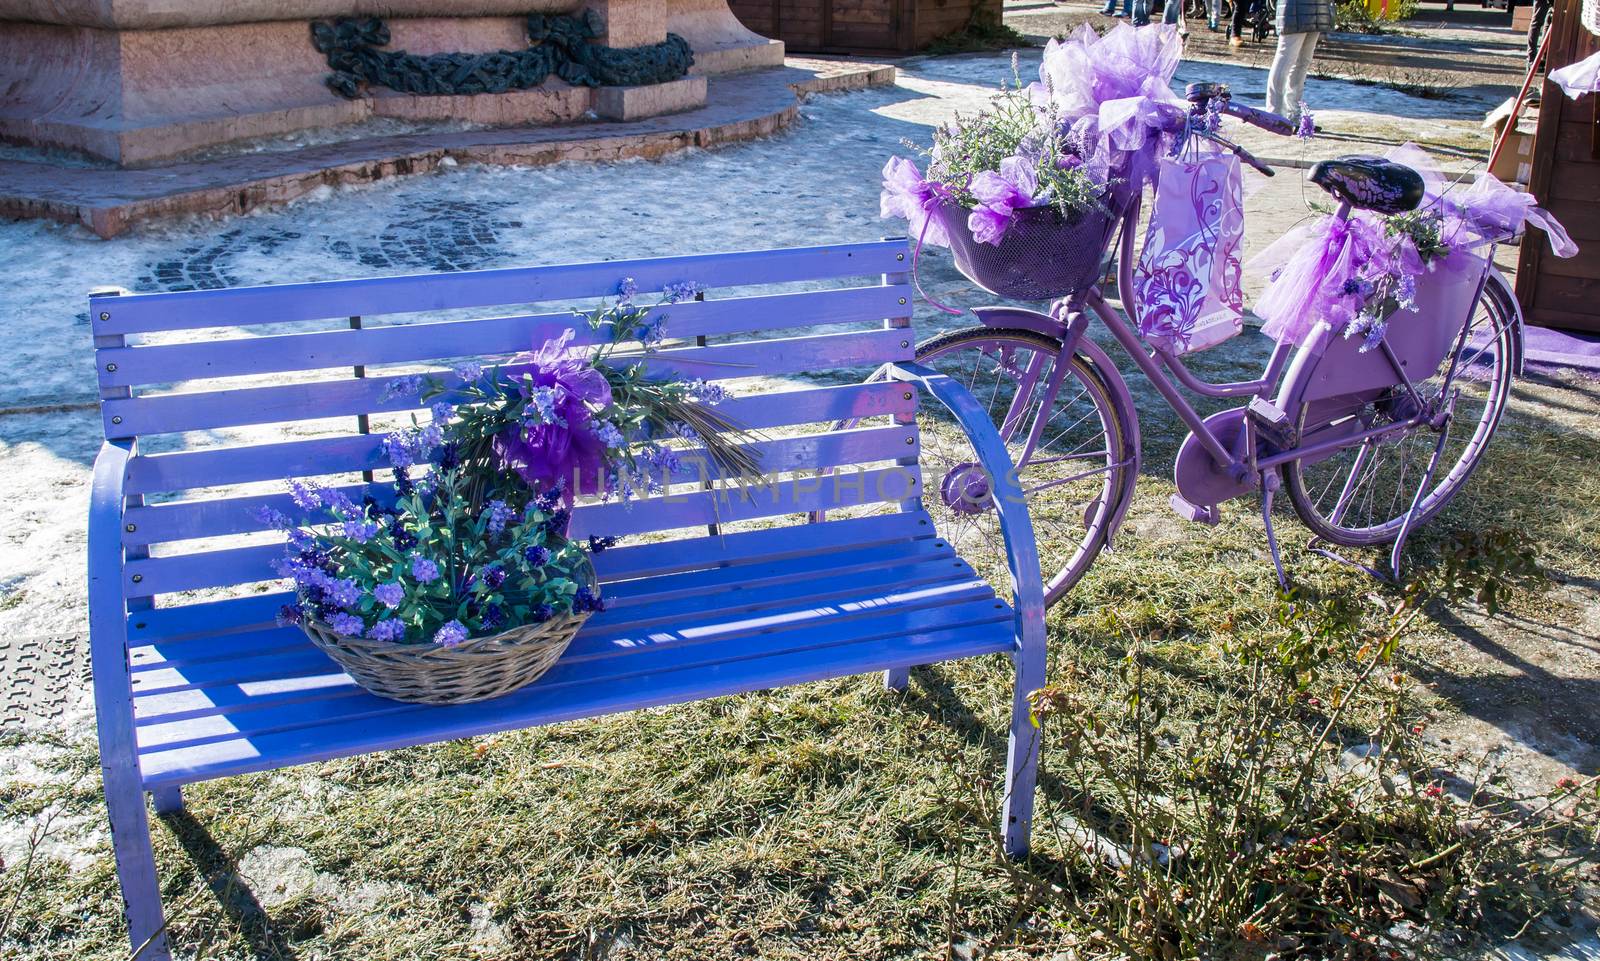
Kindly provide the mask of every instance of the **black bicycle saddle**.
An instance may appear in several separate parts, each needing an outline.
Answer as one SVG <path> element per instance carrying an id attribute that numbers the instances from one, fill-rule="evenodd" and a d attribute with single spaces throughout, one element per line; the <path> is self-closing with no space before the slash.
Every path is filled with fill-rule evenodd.
<path id="1" fill-rule="evenodd" d="M 1409 211 L 1418 207 L 1424 198 L 1424 183 L 1422 177 L 1412 168 L 1378 157 L 1366 155 L 1348 155 L 1315 163 L 1309 176 L 1311 181 L 1354 207 L 1388 215 Z"/>

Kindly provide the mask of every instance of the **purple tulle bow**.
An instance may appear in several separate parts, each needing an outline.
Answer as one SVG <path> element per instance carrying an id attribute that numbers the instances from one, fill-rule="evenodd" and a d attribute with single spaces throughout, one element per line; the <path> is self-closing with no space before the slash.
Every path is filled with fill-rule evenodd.
<path id="1" fill-rule="evenodd" d="M 907 221 L 911 235 L 917 238 L 919 244 L 924 242 L 938 246 L 948 246 L 949 240 L 942 224 L 934 212 L 948 197 L 948 192 L 942 185 L 924 178 L 914 162 L 902 157 L 891 157 L 883 169 L 882 188 L 880 195 L 880 213 L 883 218 L 900 218 Z"/>
<path id="2" fill-rule="evenodd" d="M 983 171 L 972 178 L 969 189 L 978 202 L 969 215 L 968 226 L 974 238 L 983 243 L 998 244 L 1009 226 L 1015 210 L 1034 206 L 1041 202 L 1036 196 L 1038 192 L 1038 178 L 1035 162 L 1025 157 L 1014 156 L 1001 160 L 999 172 Z"/>
<path id="3" fill-rule="evenodd" d="M 608 382 L 582 352 L 567 349 L 575 333 L 569 329 L 556 339 L 547 341 L 537 352 L 515 359 L 532 367 L 518 384 L 528 402 L 522 424 L 496 435 L 493 446 L 503 468 L 514 471 L 531 485 L 547 491 L 559 486 L 570 503 L 573 492 L 589 495 L 604 490 L 606 444 L 595 432 L 591 411 L 611 405 L 612 397 Z"/>

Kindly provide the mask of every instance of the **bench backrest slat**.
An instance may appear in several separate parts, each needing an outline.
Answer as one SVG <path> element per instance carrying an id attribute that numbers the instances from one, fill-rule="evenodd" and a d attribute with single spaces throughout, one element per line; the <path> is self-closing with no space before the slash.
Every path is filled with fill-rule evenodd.
<path id="1" fill-rule="evenodd" d="M 896 241 L 659 258 L 631 261 L 497 269 L 433 275 L 419 275 L 116 297 L 91 297 L 91 326 L 95 335 L 116 335 L 226 326 L 232 327 L 357 316 L 448 310 L 510 304 L 569 301 L 613 295 L 620 278 L 631 277 L 641 292 L 658 291 L 671 284 L 691 281 L 714 287 L 766 285 L 905 272 L 905 244 Z"/>
<path id="2" fill-rule="evenodd" d="M 417 394 L 396 394 L 389 384 L 398 376 L 424 372 L 449 389 L 460 383 L 449 367 L 466 359 L 519 370 L 517 356 L 572 328 L 579 345 L 599 338 L 565 309 L 573 299 L 603 299 L 632 277 L 641 303 L 653 303 L 650 291 L 689 280 L 709 287 L 704 300 L 664 306 L 668 342 L 647 359 L 651 375 L 726 381 L 733 396 L 718 408 L 733 421 L 763 434 L 749 446 L 767 477 L 760 484 L 727 486 L 714 475 L 686 477 L 670 494 L 620 503 L 581 503 L 573 512 L 574 535 L 704 535 L 707 525 L 791 524 L 813 513 L 882 503 L 888 509 L 917 494 L 915 396 L 904 384 L 861 382 L 861 374 L 881 364 L 913 357 L 902 241 L 867 244 L 184 293 L 92 298 L 106 436 L 139 442 L 126 474 L 124 595 L 137 606 L 155 599 L 160 609 L 134 612 L 131 623 L 173 607 L 216 604 L 214 591 L 278 580 L 269 563 L 281 554 L 281 538 L 259 519 L 262 506 L 295 514 L 281 480 L 313 477 L 352 494 L 392 497 L 392 480 L 382 453 L 383 438 L 427 405 Z M 347 326 L 357 316 L 361 329 L 331 329 L 330 319 Z M 772 289 L 786 282 L 806 289 Z"/>
<path id="3" fill-rule="evenodd" d="M 413 410 L 423 406 L 415 395 L 392 396 L 388 377 L 348 378 L 334 381 L 165 394 L 105 400 L 101 409 L 107 437 L 123 438 L 325 418 Z M 649 361 L 652 375 L 716 381 L 763 375 L 770 376 L 875 365 L 894 360 L 908 360 L 913 354 L 904 331 L 887 329 L 659 350 Z M 436 379 L 447 388 L 461 383 L 453 374 L 442 373 Z M 513 375 L 526 367 L 508 363 L 504 369 Z"/>

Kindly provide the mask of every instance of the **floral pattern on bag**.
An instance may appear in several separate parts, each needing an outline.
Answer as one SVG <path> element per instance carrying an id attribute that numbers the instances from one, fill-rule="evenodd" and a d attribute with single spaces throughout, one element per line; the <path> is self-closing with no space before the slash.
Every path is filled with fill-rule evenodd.
<path id="1" fill-rule="evenodd" d="M 1148 341 L 1179 354 L 1204 349 L 1225 340 L 1242 330 L 1243 297 L 1240 253 L 1243 233 L 1243 192 L 1239 160 L 1231 155 L 1207 152 L 1194 159 L 1163 158 L 1160 165 L 1159 186 L 1141 257 L 1133 273 L 1140 334 Z"/>

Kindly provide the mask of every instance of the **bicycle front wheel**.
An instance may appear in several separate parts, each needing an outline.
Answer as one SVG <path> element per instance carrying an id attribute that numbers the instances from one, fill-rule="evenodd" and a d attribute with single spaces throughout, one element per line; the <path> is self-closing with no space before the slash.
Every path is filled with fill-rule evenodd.
<path id="1" fill-rule="evenodd" d="M 1125 424 L 1105 382 L 1092 363 L 1077 355 L 1062 362 L 1057 339 L 1028 330 L 972 327 L 939 336 L 917 347 L 917 361 L 962 383 L 986 410 L 1008 446 L 1034 527 L 1047 605 L 1055 602 L 1080 580 L 1104 545 L 1132 466 L 1129 448 L 1130 426 Z M 964 434 L 940 411 L 926 410 L 921 414 L 923 501 L 943 536 L 994 579 L 1006 573 L 1005 551 L 988 483 Z"/>
<path id="2" fill-rule="evenodd" d="M 1497 427 L 1509 398 L 1518 346 L 1513 296 L 1496 273 L 1490 275 L 1468 321 L 1467 337 L 1453 377 L 1448 377 L 1452 358 L 1448 355 L 1431 377 L 1413 383 L 1421 400 L 1428 408 L 1450 411 L 1437 427 L 1421 424 L 1407 431 L 1339 450 L 1335 455 L 1313 463 L 1295 461 L 1284 469 L 1287 492 L 1299 516 L 1321 539 L 1348 547 L 1392 543 L 1398 536 L 1415 499 L 1418 512 L 1412 530 L 1436 516 L 1467 482 Z M 1374 427 L 1416 416 L 1416 403 L 1397 387 L 1351 415 Z M 1440 452 L 1433 476 L 1417 500 L 1436 450 Z M 1299 411 L 1299 424 L 1304 429 L 1307 405 Z"/>

